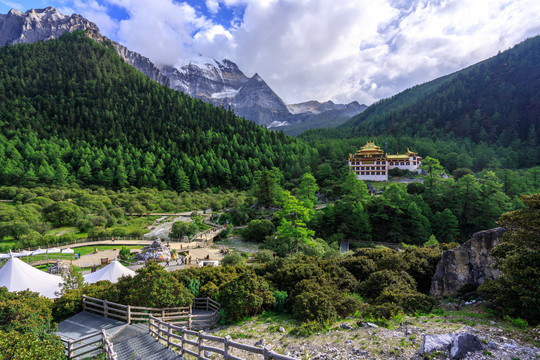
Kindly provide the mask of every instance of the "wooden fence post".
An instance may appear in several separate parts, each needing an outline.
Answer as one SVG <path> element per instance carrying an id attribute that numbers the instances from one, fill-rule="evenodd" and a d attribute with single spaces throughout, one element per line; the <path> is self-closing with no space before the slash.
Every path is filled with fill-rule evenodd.
<path id="1" fill-rule="evenodd" d="M 86 309 L 86 297 L 84 294 L 82 297 L 82 303 L 83 311 L 87 310 Z"/>
<path id="2" fill-rule="evenodd" d="M 170 343 L 171 327 L 170 329 L 171 324 L 169 323 L 167 323 L 167 347 L 170 347 Z"/>
<path id="3" fill-rule="evenodd" d="M 108 317 L 108 301 L 106 300 L 104 300 L 104 317 Z"/>
<path id="4" fill-rule="evenodd" d="M 185 339 L 185 327 L 184 325 L 181 329 L 181 354 L 183 357 L 184 353 Z"/>
<path id="5" fill-rule="evenodd" d="M 188 315 L 188 329 L 190 329 L 191 331 L 192 325 L 192 317 L 191 313 L 189 314 Z"/>
<path id="6" fill-rule="evenodd" d="M 209 299 L 207 296 L 206 301 L 206 310 L 209 310 Z"/>
<path id="7" fill-rule="evenodd" d="M 129 304 L 127 307 L 127 323 L 130 324 L 131 322 L 131 307 Z"/>
<path id="8" fill-rule="evenodd" d="M 230 337 L 228 334 L 224 339 L 224 360 L 227 360 L 229 355 L 229 343 Z"/>
<path id="9" fill-rule="evenodd" d="M 270 355 L 268 350 L 264 347 L 263 350 L 263 354 L 264 360 L 270 360 Z"/>
<path id="10" fill-rule="evenodd" d="M 201 357 L 201 353 L 202 349 L 201 349 L 203 342 L 202 336 L 204 332 L 203 330 L 200 330 L 198 334 L 198 359 L 202 358 Z"/>
<path id="11" fill-rule="evenodd" d="M 73 349 L 72 351 L 73 346 L 73 342 L 70 340 L 69 342 L 68 340 L 68 345 L 67 349 L 68 355 L 67 354 L 68 358 L 68 359 L 72 359 L 73 357 Z"/>

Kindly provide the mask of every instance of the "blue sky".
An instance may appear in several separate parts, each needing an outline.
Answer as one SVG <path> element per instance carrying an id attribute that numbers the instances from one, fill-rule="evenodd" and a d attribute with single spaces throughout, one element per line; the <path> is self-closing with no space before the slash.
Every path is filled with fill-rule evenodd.
<path id="1" fill-rule="evenodd" d="M 22 11 L 53 6 L 65 14 L 79 13 L 97 24 L 104 35 L 148 57 L 157 64 L 183 65 L 199 55 L 220 60 L 226 58 L 235 62 L 248 77 L 258 72 L 287 104 L 310 100 L 348 102 L 355 100 L 368 104 L 415 85 L 458 70 L 494 55 L 540 32 L 540 1 L 536 0 L 184 0 L 0 0 L 0 14 L 16 8 Z"/>

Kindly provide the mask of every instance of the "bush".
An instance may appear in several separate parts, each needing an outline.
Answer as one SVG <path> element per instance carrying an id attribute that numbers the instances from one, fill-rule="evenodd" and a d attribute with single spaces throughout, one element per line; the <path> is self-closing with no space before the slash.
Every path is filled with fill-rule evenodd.
<path id="1" fill-rule="evenodd" d="M 208 297 L 212 299 L 216 299 L 219 290 L 218 286 L 214 283 L 212 282 L 208 282 L 208 283 L 200 287 L 199 296 L 205 298 L 203 297 Z"/>
<path id="2" fill-rule="evenodd" d="M 186 306 L 191 304 L 194 297 L 186 287 L 182 284 L 170 273 L 165 270 L 158 264 L 154 262 L 149 262 L 146 266 L 137 270 L 137 274 L 133 277 L 122 277 L 116 284 L 120 294 L 120 302 L 128 305 L 161 308 Z"/>
<path id="3" fill-rule="evenodd" d="M 306 279 L 297 284 L 292 295 L 292 310 L 294 317 L 298 320 L 303 322 L 308 321 L 315 321 L 321 323 L 327 323 L 337 319 L 338 313 L 335 305 L 344 301 L 344 295 L 334 287 L 323 281 L 312 279 Z"/>
<path id="4" fill-rule="evenodd" d="M 414 290 L 416 286 L 414 279 L 410 275 L 403 271 L 381 270 L 383 271 L 378 271 L 370 275 L 367 280 L 360 285 L 362 295 L 368 298 L 374 299 L 380 296 L 385 289 L 390 288 L 399 288 L 404 290 Z"/>
<path id="5" fill-rule="evenodd" d="M 269 308 L 276 302 L 268 284 L 265 279 L 250 272 L 246 272 L 224 285 L 220 290 L 218 300 L 221 304 L 226 314 L 226 320 L 231 321 L 239 320 L 244 317 L 256 315 Z"/>
<path id="6" fill-rule="evenodd" d="M 82 311 L 82 297 L 83 293 L 82 289 L 67 290 L 62 296 L 56 299 L 52 305 L 52 314 L 56 322 L 60 322 Z"/>
<path id="7" fill-rule="evenodd" d="M 255 258 L 259 260 L 262 263 L 266 263 L 270 262 L 274 260 L 273 252 L 270 250 L 260 250 L 255 253 Z"/>
<path id="8" fill-rule="evenodd" d="M 270 220 L 262 219 L 264 220 L 254 220 L 250 221 L 247 227 L 241 230 L 240 234 L 242 238 L 248 241 L 253 241 L 262 243 L 265 239 L 265 237 L 270 235 L 274 233 L 275 228 L 273 224 Z"/>
<path id="9" fill-rule="evenodd" d="M 43 334 L 39 335 L 32 333 L 22 333 L 14 331 L 9 332 L 0 332 L 0 353 L 3 359 L 29 359 L 52 360 L 56 360 L 65 359 L 63 344 L 59 337 L 53 334 Z"/>
<path id="10" fill-rule="evenodd" d="M 283 291 L 274 291 L 274 297 L 276 301 L 274 305 L 274 309 L 279 312 L 281 312 L 284 310 L 285 304 L 287 297 L 288 297 L 287 292 Z"/>
<path id="11" fill-rule="evenodd" d="M 241 253 L 237 252 L 231 252 L 233 253 L 226 254 L 221 261 L 221 265 L 224 266 L 234 266 L 241 265 L 245 264 L 246 260 L 242 255 Z"/>

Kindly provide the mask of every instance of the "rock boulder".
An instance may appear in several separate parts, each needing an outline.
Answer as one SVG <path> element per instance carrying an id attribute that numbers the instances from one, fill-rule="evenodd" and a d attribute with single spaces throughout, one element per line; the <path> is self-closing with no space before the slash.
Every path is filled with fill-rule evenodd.
<path id="1" fill-rule="evenodd" d="M 430 295 L 438 298 L 450 296 L 456 296 L 461 288 L 466 285 L 472 285 L 476 287 L 480 285 L 486 280 L 495 278 L 499 276 L 501 272 L 494 268 L 494 260 L 490 255 L 493 248 L 500 244 L 503 235 L 506 230 L 503 228 L 496 228 L 475 233 L 466 243 L 454 249 L 446 251 L 439 262 L 431 284 Z"/>

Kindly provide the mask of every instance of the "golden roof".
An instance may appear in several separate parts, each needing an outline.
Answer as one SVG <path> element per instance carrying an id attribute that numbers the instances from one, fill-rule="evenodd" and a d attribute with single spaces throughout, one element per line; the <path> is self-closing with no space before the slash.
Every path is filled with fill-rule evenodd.
<path id="1" fill-rule="evenodd" d="M 395 155 L 388 154 L 384 155 L 384 151 L 372 141 L 368 141 L 365 145 L 354 154 L 349 154 L 349 159 L 360 157 L 368 157 L 372 158 L 381 157 L 385 157 L 389 160 L 409 160 L 409 156 L 417 156 L 417 153 L 412 151 L 407 147 L 407 154 L 393 154 Z"/>

